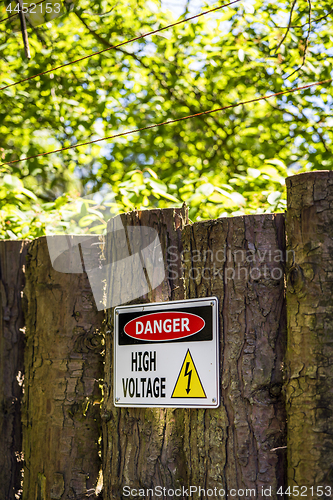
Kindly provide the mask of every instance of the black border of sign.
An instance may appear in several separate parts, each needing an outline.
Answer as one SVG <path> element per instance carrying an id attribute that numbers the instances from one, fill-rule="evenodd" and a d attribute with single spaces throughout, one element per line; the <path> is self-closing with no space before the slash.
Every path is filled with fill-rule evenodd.
<path id="1" fill-rule="evenodd" d="M 142 408 L 198 408 L 217 409 L 220 405 L 220 374 L 219 351 L 219 336 L 218 307 L 218 298 L 214 296 L 210 297 L 205 297 L 190 299 L 176 301 L 149 303 L 137 304 L 125 306 L 117 306 L 114 310 L 114 331 L 113 354 L 113 379 L 112 383 L 113 387 L 113 403 L 115 407 Z M 209 404 L 208 402 L 200 404 L 199 401 L 192 404 L 185 402 L 181 403 L 167 404 L 127 403 L 116 401 L 116 368 L 117 364 L 116 357 L 116 345 L 117 340 L 115 332 L 118 332 L 118 318 L 121 311 L 128 312 L 134 309 L 149 312 L 153 309 L 168 308 L 172 305 L 172 308 L 179 309 L 187 307 L 195 307 L 195 305 L 206 305 L 208 301 L 213 308 L 212 320 L 213 330 L 215 332 L 216 352 L 216 389 L 216 401 Z M 184 400 L 185 398 L 179 398 Z"/>

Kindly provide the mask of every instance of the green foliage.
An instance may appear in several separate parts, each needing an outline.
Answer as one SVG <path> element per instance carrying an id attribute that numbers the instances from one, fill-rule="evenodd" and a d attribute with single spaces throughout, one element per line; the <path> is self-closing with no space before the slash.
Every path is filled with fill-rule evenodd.
<path id="1" fill-rule="evenodd" d="M 82 61 L 0 92 L 0 154 L 2 161 L 10 161 L 156 123 L 216 108 L 332 77 L 332 22 L 331 3 L 327 0 L 312 5 L 311 30 L 309 35 L 309 2 L 297 0 L 288 32 L 291 3 L 247 0 L 195 20 Z M 152 129 L 123 137 L 1 167 L 0 194 L 0 238 L 32 238 L 43 234 L 50 220 L 63 220 L 69 201 L 78 200 L 78 193 L 85 195 L 111 186 L 119 210 L 127 211 L 136 208 L 179 206 L 185 201 L 189 205 L 191 220 L 243 214 L 285 210 L 285 177 L 298 171 L 332 168 L 332 120 L 333 86 L 330 84 Z M 10 20 L 2 24 L 0 35 L 0 87 L 97 51 L 173 22 L 171 13 L 161 8 L 157 0 L 143 1 L 79 0 L 74 5 L 67 3 L 66 14 L 29 31 L 32 61 L 25 61 L 20 32 L 15 32 Z M 92 213 L 81 222 L 81 231 L 91 230 Z M 4 6 L 0 15 L 6 17 Z"/>

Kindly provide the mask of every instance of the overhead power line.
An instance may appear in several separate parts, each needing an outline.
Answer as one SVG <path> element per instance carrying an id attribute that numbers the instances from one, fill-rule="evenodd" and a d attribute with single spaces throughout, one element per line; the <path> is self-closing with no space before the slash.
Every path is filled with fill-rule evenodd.
<path id="1" fill-rule="evenodd" d="M 146 37 L 152 35 L 170 28 L 187 22 L 194 19 L 205 15 L 236 3 L 241 0 L 235 0 L 223 5 L 182 20 L 161 28 L 141 35 L 113 46 L 106 48 L 70 62 L 64 64 L 34 75 L 29 77 L 5 86 L 0 88 L 0 90 L 4 90 L 8 88 L 33 79 L 40 76 L 50 73 L 62 68 L 81 61 L 86 59 L 111 50 Z"/>
<path id="2" fill-rule="evenodd" d="M 63 151 L 72 149 L 76 149 L 83 146 L 100 142 L 105 140 L 112 139 L 132 134 L 138 132 L 162 126 L 178 122 L 192 118 L 213 113 L 220 111 L 263 100 L 266 100 L 273 97 L 290 93 L 306 89 L 315 86 L 321 85 L 332 82 L 333 78 L 330 79 L 287 90 L 245 101 L 240 102 L 215 109 L 201 112 L 172 120 L 168 120 L 160 123 L 150 125 L 125 132 L 120 133 L 109 136 L 103 138 L 82 143 L 39 154 L 12 161 L 2 163 L 0 166 L 16 163 Z"/>

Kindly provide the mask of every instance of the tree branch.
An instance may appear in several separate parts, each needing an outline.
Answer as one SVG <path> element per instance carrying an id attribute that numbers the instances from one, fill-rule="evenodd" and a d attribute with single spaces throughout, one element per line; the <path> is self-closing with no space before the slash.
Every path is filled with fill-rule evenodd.
<path id="1" fill-rule="evenodd" d="M 308 48 L 309 44 L 309 39 L 311 32 L 311 23 L 312 7 L 311 0 L 307 0 L 309 5 L 309 22 L 308 20 L 309 27 L 307 35 L 305 42 L 305 46 L 304 50 L 303 59 L 301 65 L 297 68 L 288 76 L 285 78 L 289 78 L 297 72 L 304 66 L 306 58 Z"/>
<path id="2" fill-rule="evenodd" d="M 296 4 L 297 0 L 294 0 L 291 9 L 290 14 L 289 21 L 288 25 L 287 30 L 281 41 L 278 45 L 275 51 L 275 55 L 276 54 L 280 47 L 283 43 L 287 36 L 290 30 L 291 26 L 293 12 Z"/>
<path id="3" fill-rule="evenodd" d="M 313 124 L 312 125 L 312 126 L 315 132 L 319 137 L 324 147 L 326 152 L 330 152 L 330 150 L 327 146 L 324 138 L 322 134 L 318 131 L 317 127 Z M 304 114 L 303 110 L 300 111 L 303 117 L 308 121 L 308 120 Z"/>
<path id="4" fill-rule="evenodd" d="M 292 116 L 297 121 L 308 121 L 308 120 L 303 114 L 303 119 L 296 115 L 290 111 L 286 109 L 278 107 L 279 106 L 274 106 L 271 101 L 267 100 L 268 104 L 274 109 L 283 113 L 286 113 Z"/>
<path id="5" fill-rule="evenodd" d="M 131 57 L 142 65 L 146 69 L 150 71 L 163 89 L 168 93 L 170 100 L 174 99 L 181 104 L 186 106 L 193 114 L 197 113 L 198 109 L 189 104 L 185 99 L 177 94 L 172 87 L 168 86 L 167 84 L 153 68 L 144 63 L 142 59 L 134 53 L 128 52 L 122 48 L 118 47 L 115 49 L 127 56 Z M 222 129 L 226 137 L 220 137 L 222 144 L 226 149 L 232 160 L 233 160 L 232 152 L 231 152 L 226 143 L 231 134 L 228 134 L 224 127 L 215 116 L 209 116 L 205 117 L 202 117 L 208 127 L 211 120 L 217 127 Z M 109 42 L 103 38 L 96 32 L 90 28 L 83 18 L 76 11 L 75 13 L 78 18 L 95 39 L 105 47 L 109 47 Z M 192 88 L 199 101 L 200 92 L 198 88 L 194 85 Z"/>
<path id="6" fill-rule="evenodd" d="M 308 24 L 308 22 L 304 23 L 306 24 L 300 25 L 293 25 L 289 27 L 287 26 L 288 27 L 279 26 L 274 23 L 276 27 L 280 29 L 297 28 L 302 28 Z M 312 21 L 312 23 L 316 23 L 322 21 L 320 20 L 326 19 L 332 12 L 333 14 L 333 7 L 328 13 L 323 16 Z"/>
<path id="7" fill-rule="evenodd" d="M 109 47 L 109 43 L 105 40 L 95 31 L 91 29 L 84 19 L 80 16 L 78 12 L 74 10 L 75 15 L 76 15 L 81 22 L 86 28 L 94 37 L 94 38 L 107 48 Z"/>

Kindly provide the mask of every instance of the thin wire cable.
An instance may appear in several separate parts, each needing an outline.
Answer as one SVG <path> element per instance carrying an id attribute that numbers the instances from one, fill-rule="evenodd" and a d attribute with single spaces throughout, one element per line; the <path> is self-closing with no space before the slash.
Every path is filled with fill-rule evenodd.
<path id="1" fill-rule="evenodd" d="M 19 12 L 15 12 L 17 13 L 13 14 L 6 18 L 0 19 L 0 23 L 5 21 L 11 18 L 17 16 L 15 15 L 19 15 Z M 36 6 L 45 1 L 47 0 L 40 0 L 40 1 L 36 3 L 32 2 L 30 5 L 31 8 L 31 5 L 35 5 Z"/>
<path id="2" fill-rule="evenodd" d="M 270 95 L 252 99 L 251 100 L 239 102 L 234 104 L 211 110 L 201 112 L 176 119 L 154 124 L 140 128 L 94 140 L 79 144 L 74 145 L 43 153 L 23 158 L 18 160 L 14 160 L 0 164 L 0 167 L 6 165 L 16 163 L 59 152 L 67 150 L 74 149 L 87 145 L 92 144 L 106 140 L 124 136 L 138 132 L 162 126 L 178 122 L 202 115 L 209 114 L 251 103 L 269 99 L 269 98 L 294 92 L 309 88 L 315 86 L 321 85 L 332 82 L 333 78 L 330 79 L 287 90 L 278 92 Z"/>
<path id="3" fill-rule="evenodd" d="M 207 14 L 221 9 L 236 3 L 241 0 L 234 0 L 223 5 L 188 18 L 182 20 L 174 23 L 162 28 L 152 31 L 129 40 L 120 43 L 116 45 L 112 46 L 75 60 L 53 68 L 49 70 L 45 71 L 24 79 L 5 86 L 0 88 L 0 91 L 16 85 L 35 78 L 55 71 L 59 69 L 86 59 L 127 44 L 134 41 L 138 40 L 165 30 L 175 26 L 189 21 Z"/>

